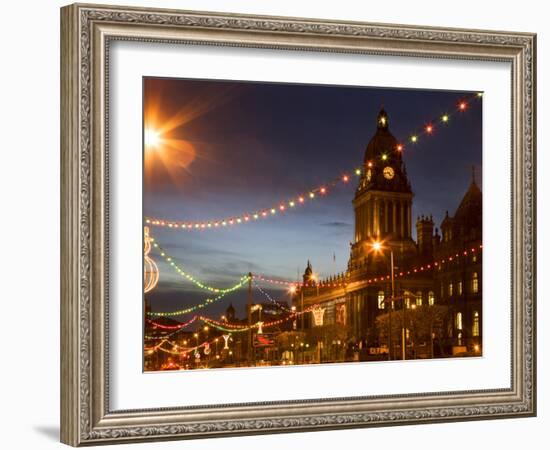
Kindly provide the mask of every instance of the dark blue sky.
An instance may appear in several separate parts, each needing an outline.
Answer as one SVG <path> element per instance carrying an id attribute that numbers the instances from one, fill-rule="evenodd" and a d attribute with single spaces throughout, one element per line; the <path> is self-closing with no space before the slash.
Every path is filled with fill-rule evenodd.
<path id="1" fill-rule="evenodd" d="M 146 78 L 144 82 L 145 118 L 149 104 L 157 104 L 159 123 L 179 115 L 181 125 L 166 133 L 167 138 L 188 141 L 183 152 L 171 151 L 167 170 L 160 164 L 145 164 L 144 215 L 175 220 L 204 220 L 222 218 L 271 206 L 321 185 L 339 175 L 361 166 L 365 148 L 376 129 L 376 118 L 382 104 L 389 115 L 390 131 L 405 144 L 404 159 L 415 196 L 413 202 L 413 224 L 419 214 L 432 214 L 438 227 L 447 209 L 452 215 L 471 181 L 471 166 L 476 166 L 477 180 L 481 186 L 482 130 L 481 100 L 471 101 L 466 112 L 456 113 L 458 101 L 473 94 L 463 92 L 304 85 L 162 79 Z M 232 286 L 239 277 L 250 271 L 286 279 L 295 279 L 310 258 L 315 272 L 325 276 L 345 270 L 349 254 L 349 244 L 353 237 L 353 211 L 351 203 L 357 181 L 355 176 L 349 186 L 339 185 L 325 198 L 261 222 L 207 231 L 184 231 L 152 227 L 152 234 L 177 263 L 205 283 L 218 287 Z M 154 311 L 169 311 L 193 305 L 208 297 L 206 291 L 197 290 L 153 253 L 161 272 L 158 287 L 147 296 Z M 239 314 L 243 316 L 247 290 L 241 290 L 200 311 L 209 316 L 219 317 L 231 301 Z M 435 131 L 432 137 L 423 136 L 415 146 L 407 143 L 407 137 L 445 112 L 453 114 L 447 126 L 434 121 Z M 286 298 L 285 292 L 264 286 L 275 298 Z M 255 301 L 265 301 L 261 293 L 255 290 Z"/>

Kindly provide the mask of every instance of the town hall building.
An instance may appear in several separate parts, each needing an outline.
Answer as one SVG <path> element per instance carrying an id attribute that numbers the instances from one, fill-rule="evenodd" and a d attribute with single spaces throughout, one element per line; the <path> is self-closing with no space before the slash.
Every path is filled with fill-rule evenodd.
<path id="1" fill-rule="evenodd" d="M 434 356 L 434 338 L 437 342 L 435 355 L 480 354 L 482 339 L 482 306 L 481 302 L 482 282 L 482 194 L 476 183 L 474 173 L 463 198 L 452 216 L 448 212 L 439 227 L 441 235 L 430 214 L 416 218 L 416 241 L 412 232 L 412 208 L 414 195 L 402 156 L 402 147 L 390 131 L 390 120 L 383 108 L 378 114 L 375 133 L 366 147 L 362 173 L 352 203 L 355 215 L 355 229 L 346 271 L 323 280 L 317 279 L 309 261 L 303 276 L 303 281 L 293 296 L 292 302 L 297 311 L 313 310 L 296 323 L 296 328 L 308 334 L 314 331 L 316 336 L 327 336 L 325 343 L 321 338 L 320 347 L 326 349 L 335 343 L 331 333 L 322 333 L 323 328 L 345 330 L 346 337 L 337 339 L 354 348 L 355 354 L 365 355 L 385 351 L 393 359 L 419 356 L 403 354 L 403 341 L 407 352 L 411 352 L 412 344 L 408 326 L 403 328 L 403 335 L 391 336 L 391 350 L 387 338 L 381 339 L 377 318 L 385 314 L 396 318 L 416 308 L 433 306 L 436 311 L 445 311 L 444 332 L 437 336 L 432 332 L 431 356 Z"/>

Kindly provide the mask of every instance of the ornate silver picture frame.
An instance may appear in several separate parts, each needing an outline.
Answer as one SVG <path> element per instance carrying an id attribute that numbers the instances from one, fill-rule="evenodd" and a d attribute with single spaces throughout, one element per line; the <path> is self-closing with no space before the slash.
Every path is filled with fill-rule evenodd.
<path id="1" fill-rule="evenodd" d="M 186 439 L 268 433 L 309 431 L 345 428 L 534 416 L 536 412 L 536 253 L 536 156 L 536 122 L 535 99 L 536 77 L 536 38 L 534 34 L 333 21 L 74 4 L 61 9 L 61 418 L 61 441 L 72 446 L 91 445 L 169 439 Z M 109 65 L 110 47 L 114 41 L 155 42 L 161 44 L 203 45 L 311 52 L 353 53 L 359 55 L 404 56 L 455 60 L 507 62 L 511 67 L 511 150 L 511 234 L 511 326 L 510 387 L 484 390 L 413 393 L 379 396 L 258 402 L 201 406 L 128 410 L 114 410 L 110 405 L 109 365 L 109 182 Z"/>

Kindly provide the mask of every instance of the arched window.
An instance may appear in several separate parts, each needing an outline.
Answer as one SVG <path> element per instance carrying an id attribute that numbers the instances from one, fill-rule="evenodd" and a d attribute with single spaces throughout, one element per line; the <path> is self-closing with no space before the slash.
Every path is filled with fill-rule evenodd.
<path id="1" fill-rule="evenodd" d="M 457 295 L 461 296 L 463 291 L 462 286 L 462 281 L 458 281 L 457 286 Z"/>
<path id="2" fill-rule="evenodd" d="M 474 337 L 478 337 L 479 335 L 479 313 L 478 311 L 474 311 L 473 316 L 472 334 Z"/>
<path id="3" fill-rule="evenodd" d="M 448 290 L 448 294 L 450 298 L 453 294 L 453 285 L 452 280 L 450 283 L 449 281 Z"/>
<path id="4" fill-rule="evenodd" d="M 416 305 L 418 306 L 422 306 L 422 293 L 421 291 L 417 291 L 416 294 Z"/>
<path id="5" fill-rule="evenodd" d="M 472 293 L 476 294 L 479 290 L 479 283 L 478 274 L 477 272 L 473 272 L 472 275 L 472 281 L 471 285 L 472 289 Z"/>
<path id="6" fill-rule="evenodd" d="M 384 291 L 379 291 L 378 294 L 378 309 L 384 309 L 385 303 L 384 301 L 385 299 Z"/>
<path id="7" fill-rule="evenodd" d="M 405 294 L 405 306 L 406 308 L 410 308 L 410 298 L 409 294 Z"/>
<path id="8" fill-rule="evenodd" d="M 428 296 L 428 302 L 429 306 L 433 306 L 435 303 L 435 296 L 433 291 L 429 291 Z"/>

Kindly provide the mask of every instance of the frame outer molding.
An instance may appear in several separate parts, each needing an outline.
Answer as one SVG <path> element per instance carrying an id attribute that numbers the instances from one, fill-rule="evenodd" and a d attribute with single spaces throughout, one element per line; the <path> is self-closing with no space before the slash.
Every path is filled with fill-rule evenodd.
<path id="1" fill-rule="evenodd" d="M 535 253 L 535 179 L 535 99 L 536 35 L 530 34 L 314 20 L 76 4 L 61 8 L 61 428 L 61 441 L 73 446 L 167 439 L 207 437 L 466 420 L 536 415 Z M 108 243 L 107 235 L 108 181 L 107 121 L 105 72 L 108 61 L 108 47 L 110 39 L 124 39 L 286 49 L 506 61 L 512 63 L 512 262 L 512 385 L 509 389 L 448 393 L 431 393 L 381 397 L 281 402 L 189 408 L 128 411 L 110 411 L 108 405 L 108 335 L 107 331 Z"/>
<path id="2" fill-rule="evenodd" d="M 79 86 L 78 75 L 79 71 L 78 48 L 79 37 L 76 17 L 78 13 L 75 8 L 62 8 L 61 13 L 61 110 L 60 114 L 61 132 L 61 205 L 60 230 L 61 252 L 60 256 L 61 266 L 61 331 L 60 335 L 61 357 L 61 405 L 60 409 L 61 429 L 61 441 L 76 446 L 81 440 L 79 434 L 79 394 L 76 388 L 80 383 L 79 368 L 79 302 L 78 281 L 80 240 L 78 234 L 79 224 L 79 200 L 77 196 L 80 191 L 78 172 L 79 162 L 78 158 L 79 120 Z"/>

